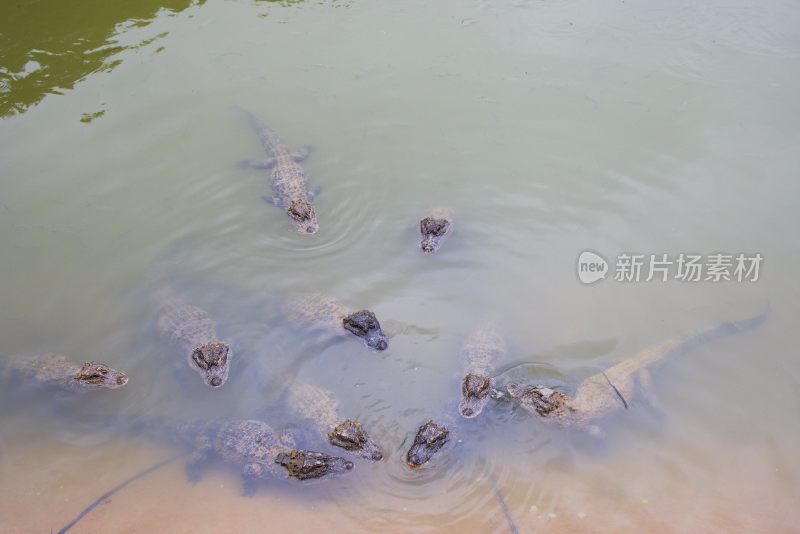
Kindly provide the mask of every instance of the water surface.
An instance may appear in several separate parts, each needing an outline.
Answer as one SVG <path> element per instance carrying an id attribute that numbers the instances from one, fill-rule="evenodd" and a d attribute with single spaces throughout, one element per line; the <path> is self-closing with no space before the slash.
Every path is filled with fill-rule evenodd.
<path id="1" fill-rule="evenodd" d="M 800 7 L 791 2 L 454 2 L 208 2 L 18 3 L 0 5 L 0 354 L 64 353 L 76 361 L 103 360 L 131 375 L 127 387 L 66 402 L 24 395 L 4 383 L 0 397 L 0 532 L 56 531 L 106 489 L 177 450 L 143 435 L 88 424 L 88 416 L 261 417 L 278 427 L 291 422 L 280 406 L 288 387 L 303 381 L 335 391 L 347 416 L 359 417 L 386 451 L 380 464 L 357 463 L 353 472 L 332 482 L 265 484 L 253 498 L 240 497 L 238 474 L 219 465 L 195 486 L 187 483 L 177 462 L 135 483 L 85 517 L 74 532 L 178 532 L 263 531 L 264 525 L 299 532 L 506 532 L 508 527 L 492 487 L 494 481 L 521 531 L 789 531 L 797 525 L 800 377 L 793 328 L 800 316 L 796 206 L 800 107 Z M 507 403 L 493 404 L 474 422 L 456 421 L 463 341 L 492 312 L 509 348 L 500 379 L 553 380 L 567 387 L 648 345 L 761 311 L 768 301 L 773 311 L 764 327 L 699 348 L 667 363 L 654 374 L 656 406 L 640 403 L 605 423 L 601 439 L 543 424 Z M 585 248 L 605 254 L 761 253 L 765 260 L 757 283 L 578 283 L 575 260 Z M 291 144 L 317 147 L 304 166 L 321 190 L 316 204 L 321 230 L 312 238 L 294 232 L 284 214 L 264 202 L 265 174 L 239 168 L 236 161 L 261 158 L 259 142 L 234 106 L 251 109 Z M 212 392 L 190 371 L 173 372 L 182 355 L 156 334 L 153 293 L 167 283 L 212 314 L 236 351 L 228 384 Z M 300 291 L 325 292 L 350 307 L 373 309 L 392 337 L 384 353 L 370 353 L 354 342 L 308 336 L 278 312 L 282 297 Z M 452 444 L 430 467 L 412 473 L 402 460 L 416 428 L 429 417 L 449 417 L 457 432 Z M 426 258 L 417 247 L 417 220 L 436 204 L 454 209 L 457 230 L 437 255 Z"/>

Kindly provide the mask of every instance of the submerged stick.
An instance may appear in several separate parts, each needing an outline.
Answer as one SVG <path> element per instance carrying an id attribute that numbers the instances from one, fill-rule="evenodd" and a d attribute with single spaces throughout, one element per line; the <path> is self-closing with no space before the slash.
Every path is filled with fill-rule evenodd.
<path id="1" fill-rule="evenodd" d="M 88 506 L 77 516 L 65 526 L 58 531 L 57 534 L 63 534 L 67 532 L 96 507 L 115 493 L 137 480 L 166 465 L 175 461 L 188 454 L 188 452 L 184 452 L 163 460 L 132 476 L 119 484 L 99 497 Z"/>
<path id="2" fill-rule="evenodd" d="M 512 516 L 508 505 L 498 487 L 494 478 L 490 472 L 486 476 L 492 486 L 493 491 L 507 520 L 511 534 L 518 534 L 519 531 Z"/>

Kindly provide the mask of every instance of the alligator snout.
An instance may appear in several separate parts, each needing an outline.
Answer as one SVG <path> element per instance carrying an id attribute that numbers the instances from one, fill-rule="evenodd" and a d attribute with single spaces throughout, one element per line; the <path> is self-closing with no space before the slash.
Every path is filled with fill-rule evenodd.
<path id="1" fill-rule="evenodd" d="M 421 466 L 428 462 L 433 456 L 438 451 L 447 443 L 449 436 L 449 431 L 445 426 L 437 424 L 430 420 L 420 427 L 412 445 L 409 450 L 406 457 L 406 461 L 409 467 L 416 468 Z"/>
<path id="2" fill-rule="evenodd" d="M 422 250 L 427 254 L 433 253 L 439 249 L 449 233 L 452 227 L 451 221 L 446 218 L 440 217 L 425 217 L 420 222 L 420 233 L 422 237 L 420 244 Z"/>
<path id="3" fill-rule="evenodd" d="M 207 385 L 214 388 L 221 387 L 225 382 L 227 378 L 229 370 L 229 366 L 230 348 L 225 342 L 213 342 L 195 348 L 190 355 L 190 360 L 203 377 Z"/>
<path id="4" fill-rule="evenodd" d="M 493 386 L 493 382 L 490 377 L 483 375 L 470 373 L 466 375 L 462 382 L 462 399 L 459 404 L 459 409 L 463 417 L 468 418 L 474 418 L 480 414 L 488 402 Z"/>
<path id="5" fill-rule="evenodd" d="M 382 351 L 388 349 L 388 338 L 384 333 L 377 318 L 374 313 L 368 310 L 360 310 L 345 317 L 342 322 L 344 328 L 358 337 L 362 338 L 368 347 L 375 350 Z"/>
<path id="6" fill-rule="evenodd" d="M 351 461 L 321 453 L 312 451 L 298 450 L 295 449 L 287 453 L 280 453 L 276 458 L 275 462 L 280 465 L 286 468 L 289 475 L 300 480 L 304 480 L 323 477 L 327 475 L 340 473 L 351 470 L 354 467 Z"/>
<path id="7" fill-rule="evenodd" d="M 309 234 L 315 234 L 318 230 L 318 225 L 314 207 L 307 201 L 300 199 L 293 199 L 286 210 L 287 214 L 294 224 L 299 232 Z"/>
<path id="8" fill-rule="evenodd" d="M 92 389 L 115 389 L 123 386 L 128 383 L 128 378 L 126 374 L 116 370 L 103 363 L 95 362 L 86 362 L 73 378 L 84 387 Z"/>
<path id="9" fill-rule="evenodd" d="M 353 419 L 348 419 L 335 427 L 328 435 L 329 442 L 333 445 L 356 453 L 363 458 L 375 461 L 381 460 L 383 456 L 381 449 L 375 442 L 371 440 L 368 434 L 361 424 L 361 423 Z"/>
<path id="10" fill-rule="evenodd" d="M 372 348 L 379 351 L 385 351 L 388 347 L 388 343 L 385 338 L 385 336 L 381 337 L 373 337 L 368 339 L 367 342 L 368 347 Z"/>

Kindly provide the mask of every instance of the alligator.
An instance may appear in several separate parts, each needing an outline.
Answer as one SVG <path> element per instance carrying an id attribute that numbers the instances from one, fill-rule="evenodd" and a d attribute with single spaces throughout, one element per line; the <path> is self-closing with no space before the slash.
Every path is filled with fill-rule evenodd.
<path id="1" fill-rule="evenodd" d="M 333 445 L 349 451 L 356 455 L 369 460 L 378 461 L 382 459 L 383 455 L 380 447 L 371 439 L 361 423 L 354 419 L 343 419 L 340 414 L 340 407 L 330 391 L 307 384 L 296 384 L 289 389 L 287 405 L 295 415 L 311 424 L 316 435 L 323 436 Z"/>
<path id="2" fill-rule="evenodd" d="M 168 287 L 159 291 L 160 311 L 158 322 L 158 330 L 187 352 L 189 366 L 200 374 L 207 385 L 213 388 L 221 387 L 227 380 L 232 353 L 228 344 L 218 340 L 214 322 L 205 310 L 187 303 L 180 298 Z"/>
<path id="3" fill-rule="evenodd" d="M 309 191 L 305 170 L 299 164 L 310 155 L 309 147 L 302 147 L 299 151 L 292 152 L 286 143 L 270 128 L 247 110 L 240 108 L 245 114 L 256 131 L 268 158 L 261 162 L 249 162 L 250 166 L 262 169 L 270 170 L 271 203 L 285 211 L 290 220 L 298 232 L 306 234 L 315 234 L 319 229 L 314 206 L 312 205 L 314 195 Z"/>
<path id="4" fill-rule="evenodd" d="M 461 351 L 462 357 L 466 363 L 466 373 L 462 381 L 462 398 L 459 404 L 459 413 L 466 418 L 473 418 L 478 416 L 482 411 L 495 390 L 494 368 L 498 361 L 506 353 L 506 345 L 494 327 L 492 322 L 487 322 L 469 335 Z"/>
<path id="5" fill-rule="evenodd" d="M 352 469 L 353 463 L 345 459 L 309 450 L 297 450 L 294 436 L 288 432 L 277 434 L 270 425 L 260 420 L 216 419 L 205 419 L 175 422 L 163 417 L 142 417 L 129 424 L 130 429 L 150 436 L 168 440 L 188 448 L 190 452 L 186 465 L 187 478 L 192 483 L 198 482 L 207 468 L 217 460 L 240 469 L 242 480 L 242 493 L 251 496 L 259 480 L 294 478 L 304 480 L 343 473 Z M 99 417 L 107 427 L 109 423 L 119 425 L 125 418 L 111 417 Z"/>
<path id="6" fill-rule="evenodd" d="M 81 365 L 71 362 L 64 355 L 50 354 L 28 357 L 12 356 L 6 357 L 0 366 L 2 377 L 13 383 L 19 383 L 26 387 L 45 389 L 67 393 L 78 393 L 91 390 L 110 389 L 116 389 L 126 385 L 129 379 L 125 373 L 116 370 L 103 363 L 91 361 Z"/>
<path id="7" fill-rule="evenodd" d="M 573 396 L 543 385 L 529 386 L 512 382 L 507 385 L 507 393 L 525 410 L 542 417 L 546 421 L 567 427 L 582 428 L 596 435 L 600 431 L 595 422 L 621 409 L 627 409 L 638 393 L 645 397 L 650 396 L 651 382 L 651 369 L 669 357 L 687 352 L 701 345 L 725 336 L 736 334 L 756 327 L 764 322 L 768 316 L 768 311 L 745 320 L 724 323 L 693 334 L 668 341 L 656 346 L 647 348 L 611 367 L 587 378 L 581 382 Z"/>
<path id="8" fill-rule="evenodd" d="M 409 467 L 414 468 L 418 468 L 430 461 L 435 454 L 449 441 L 450 431 L 446 425 L 437 423 L 432 420 L 429 420 L 419 427 L 411 446 L 406 455 L 406 462 Z"/>
<path id="9" fill-rule="evenodd" d="M 308 326 L 316 326 L 327 332 L 338 335 L 347 331 L 360 338 L 367 347 L 374 350 L 381 351 L 388 349 L 388 338 L 384 333 L 378 320 L 374 313 L 366 309 L 353 312 L 340 304 L 333 298 L 318 294 L 298 296 L 287 300 L 286 306 L 288 317 L 294 322 Z"/>
<path id="10" fill-rule="evenodd" d="M 437 207 L 429 210 L 420 221 L 420 233 L 422 238 L 420 244 L 421 249 L 427 254 L 435 253 L 443 244 L 452 231 L 453 227 L 453 217 L 450 209 Z"/>
<path id="11" fill-rule="evenodd" d="M 420 426 L 406 455 L 406 464 L 413 469 L 418 469 L 426 464 L 451 440 L 452 432 L 445 422 L 450 418 L 446 416 L 438 422 L 429 420 Z M 488 472 L 485 477 L 491 484 L 492 490 L 506 519 L 511 534 L 518 534 L 518 529 L 505 500 L 492 475 Z"/>

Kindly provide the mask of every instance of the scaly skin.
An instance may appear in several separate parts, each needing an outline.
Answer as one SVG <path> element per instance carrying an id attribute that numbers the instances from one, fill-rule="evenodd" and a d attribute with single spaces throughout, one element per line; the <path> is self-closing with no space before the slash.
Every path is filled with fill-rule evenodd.
<path id="1" fill-rule="evenodd" d="M 426 423 L 419 427 L 411 446 L 406 455 L 406 462 L 409 467 L 414 468 L 418 468 L 429 462 L 432 458 L 450 439 L 450 430 L 446 425 L 429 419 Z"/>
<path id="2" fill-rule="evenodd" d="M 292 297 L 286 303 L 286 311 L 290 320 L 304 326 L 310 326 L 319 328 L 332 335 L 340 335 L 349 332 L 361 339 L 365 346 L 373 350 L 384 351 L 388 346 L 388 338 L 384 333 L 377 319 L 373 313 L 367 310 L 352 311 L 339 304 L 335 299 L 324 295 L 315 294 Z"/>
<path id="3" fill-rule="evenodd" d="M 166 288 L 159 291 L 160 310 L 158 322 L 158 328 L 161 334 L 169 338 L 186 352 L 189 366 L 199 373 L 207 385 L 214 388 L 221 387 L 227 380 L 232 353 L 228 344 L 218 340 L 214 322 L 205 310 L 187 303 L 175 295 L 171 289 Z"/>
<path id="4" fill-rule="evenodd" d="M 454 224 L 453 213 L 449 208 L 435 207 L 427 211 L 420 221 L 420 233 L 421 237 L 420 246 L 424 253 L 431 254 L 437 251 L 443 244 L 452 232 Z"/>
<path id="5" fill-rule="evenodd" d="M 330 391 L 307 384 L 298 384 L 290 387 L 287 403 L 290 410 L 293 414 L 311 424 L 314 432 L 319 437 L 324 437 L 333 445 L 349 451 L 363 458 L 375 461 L 382 460 L 382 452 L 379 446 L 372 440 L 359 422 L 353 419 L 343 419 L 340 414 L 340 406 Z"/>
<path id="6" fill-rule="evenodd" d="M 508 394 L 528 411 L 540 415 L 546 420 L 565 426 L 584 428 L 591 431 L 597 431 L 594 423 L 621 409 L 626 408 L 637 399 L 637 394 L 649 394 L 651 385 L 650 369 L 668 357 L 686 352 L 698 346 L 719 338 L 748 330 L 762 324 L 768 316 L 766 312 L 749 319 L 737 322 L 727 322 L 692 335 L 676 339 L 641 351 L 634 356 L 586 379 L 581 383 L 572 397 L 544 386 L 527 386 L 511 383 L 507 386 Z"/>
<path id="7" fill-rule="evenodd" d="M 270 187 L 274 204 L 285 211 L 298 232 L 306 234 L 315 234 L 318 230 L 318 224 L 314 207 L 312 203 L 313 199 L 308 187 L 306 173 L 299 163 L 307 157 L 307 152 L 292 152 L 282 139 L 275 132 L 246 110 L 241 110 L 246 114 L 257 133 L 268 158 L 260 167 L 270 169 Z"/>
<path id="8" fill-rule="evenodd" d="M 288 436 L 277 436 L 274 430 L 266 423 L 256 420 L 198 420 L 175 424 L 166 423 L 160 419 L 144 421 L 146 426 L 156 426 L 159 434 L 190 448 L 192 452 L 186 466 L 187 476 L 191 482 L 199 481 L 207 467 L 217 460 L 239 468 L 242 476 L 244 494 L 252 494 L 258 481 L 274 478 L 284 478 L 291 476 L 302 479 L 323 477 L 346 472 L 352 468 L 352 463 L 340 458 L 326 455 L 322 458 L 311 476 L 306 473 L 300 477 L 291 471 L 287 472 L 281 466 L 286 467 L 280 462 L 281 454 L 302 454 L 312 456 L 319 453 L 312 451 L 299 451 L 294 448 L 294 444 Z"/>
<path id="9" fill-rule="evenodd" d="M 462 398 L 459 404 L 459 413 L 466 418 L 473 418 L 479 415 L 486 405 L 495 387 L 494 370 L 498 362 L 506 353 L 505 343 L 490 322 L 470 333 L 463 347 L 461 353 L 466 365 L 465 370 L 465 375 L 462 381 Z"/>
<path id="10" fill-rule="evenodd" d="M 21 383 L 25 386 L 69 393 L 79 393 L 92 390 L 120 388 L 128 383 L 128 378 L 126 374 L 111 368 L 105 364 L 96 362 L 89 362 L 79 365 L 69 361 L 62 355 L 49 354 L 37 356 L 27 357 L 12 356 L 5 358 L 2 367 L 3 378 L 14 383 Z"/>

